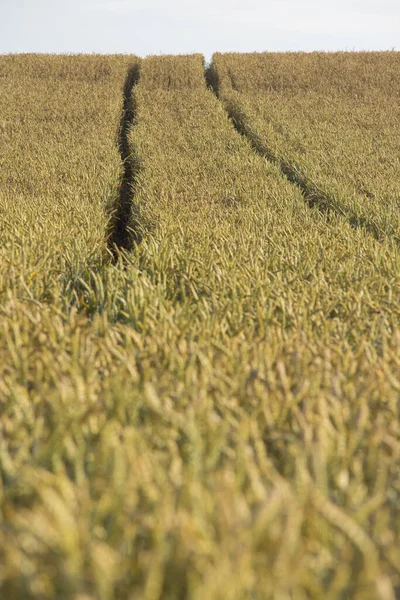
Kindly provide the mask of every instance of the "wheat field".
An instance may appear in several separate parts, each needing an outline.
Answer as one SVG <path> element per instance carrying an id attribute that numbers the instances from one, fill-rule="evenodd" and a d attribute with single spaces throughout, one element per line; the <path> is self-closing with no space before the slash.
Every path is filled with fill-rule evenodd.
<path id="1" fill-rule="evenodd" d="M 399 108 L 399 54 L 392 53 L 216 54 L 207 69 L 201 54 L 175 57 L 0 55 L 0 457 L 0 598 L 6 600 L 309 600 L 394 600 L 400 596 L 400 399 Z"/>

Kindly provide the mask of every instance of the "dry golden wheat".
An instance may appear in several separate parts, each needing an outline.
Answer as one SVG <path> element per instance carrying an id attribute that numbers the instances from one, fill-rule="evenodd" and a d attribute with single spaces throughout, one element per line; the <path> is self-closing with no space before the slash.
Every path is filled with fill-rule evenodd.
<path id="1" fill-rule="evenodd" d="M 0 57 L 0 124 L 8 142 L 0 177 L 1 236 L 0 293 L 0 596 L 12 600 L 130 600 L 134 598 L 210 600 L 321 599 L 393 600 L 400 590 L 399 449 L 400 332 L 399 328 L 400 258 L 397 244 L 389 235 L 378 241 L 365 227 L 353 228 L 345 213 L 321 211 L 304 201 L 304 193 L 283 175 L 280 164 L 261 158 L 250 141 L 236 132 L 222 102 L 206 87 L 202 56 L 149 58 L 141 61 L 140 81 L 132 90 L 128 158 L 133 176 L 128 234 L 140 229 L 141 242 L 114 262 L 105 250 L 110 206 L 118 203 L 118 180 L 123 173 L 116 137 L 122 104 L 122 87 L 133 57 Z M 341 60 L 332 56 L 331 63 L 344 70 Z M 250 92 L 236 96 L 249 103 Z"/>

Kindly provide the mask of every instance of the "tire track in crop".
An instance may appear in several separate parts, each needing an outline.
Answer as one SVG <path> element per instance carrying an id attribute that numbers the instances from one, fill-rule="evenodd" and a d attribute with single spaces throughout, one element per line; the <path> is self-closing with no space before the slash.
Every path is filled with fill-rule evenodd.
<path id="1" fill-rule="evenodd" d="M 119 249 L 130 250 L 134 244 L 139 244 L 142 238 L 138 207 L 134 203 L 136 181 L 140 168 L 139 158 L 132 153 L 129 141 L 129 132 L 136 122 L 137 110 L 134 94 L 134 87 L 138 84 L 140 76 L 140 66 L 136 63 L 128 70 L 123 89 L 123 106 L 119 125 L 118 140 L 118 148 L 123 166 L 123 173 L 114 207 L 109 229 L 107 233 L 107 245 L 115 261 L 119 257 Z"/>
<path id="2" fill-rule="evenodd" d="M 247 122 L 245 114 L 232 102 L 220 100 L 220 83 L 218 74 L 211 64 L 205 71 L 206 84 L 214 93 L 223 106 L 237 132 L 249 141 L 254 151 L 258 153 L 261 157 L 278 166 L 283 176 L 300 190 L 304 200 L 310 208 L 317 208 L 321 214 L 336 214 L 345 219 L 354 230 L 362 228 L 380 242 L 385 234 L 372 222 L 339 203 L 334 196 L 320 189 L 312 182 L 293 164 L 279 157 L 269 148 L 265 144 Z"/>

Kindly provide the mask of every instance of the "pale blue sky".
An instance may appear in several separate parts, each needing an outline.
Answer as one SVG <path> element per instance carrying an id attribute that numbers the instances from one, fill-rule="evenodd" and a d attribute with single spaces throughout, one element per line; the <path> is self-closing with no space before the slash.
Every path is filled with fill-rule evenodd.
<path id="1" fill-rule="evenodd" d="M 216 51 L 354 50 L 400 49 L 400 0 L 190 0 L 0 0 L 0 53 L 19 52 L 70 52 L 133 53 L 143 56 L 148 54 L 201 52 L 208 58 Z"/>

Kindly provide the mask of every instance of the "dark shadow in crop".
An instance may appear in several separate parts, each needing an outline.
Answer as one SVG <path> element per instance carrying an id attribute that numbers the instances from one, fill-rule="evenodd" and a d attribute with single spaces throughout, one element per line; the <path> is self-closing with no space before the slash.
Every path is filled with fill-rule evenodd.
<path id="1" fill-rule="evenodd" d="M 118 147 L 123 167 L 123 173 L 109 226 L 107 233 L 107 246 L 116 261 L 122 249 L 130 251 L 134 244 L 139 244 L 142 239 L 142 229 L 139 214 L 139 210 L 134 201 L 137 178 L 140 168 L 140 163 L 138 158 L 131 150 L 129 142 L 129 132 L 136 122 L 137 109 L 133 91 L 140 79 L 140 65 L 135 65 L 128 70 L 123 89 L 123 107 L 120 120 L 118 138 Z"/>
<path id="2" fill-rule="evenodd" d="M 251 130 L 242 113 L 233 103 L 221 100 L 219 76 L 212 62 L 205 70 L 205 79 L 207 85 L 222 102 L 230 120 L 237 132 L 248 140 L 256 153 L 279 167 L 283 176 L 300 190 L 304 200 L 310 208 L 316 208 L 319 212 L 328 216 L 334 214 L 339 215 L 345 219 L 352 228 L 356 230 L 362 228 L 370 234 L 377 240 L 382 241 L 383 233 L 374 223 L 355 213 L 350 209 L 338 203 L 334 196 L 322 191 L 308 179 L 297 167 L 275 155 Z"/>
<path id="3" fill-rule="evenodd" d="M 214 93 L 219 100 L 219 93 L 220 85 L 219 76 L 217 70 L 212 62 L 205 70 L 205 76 L 206 84 Z"/>

